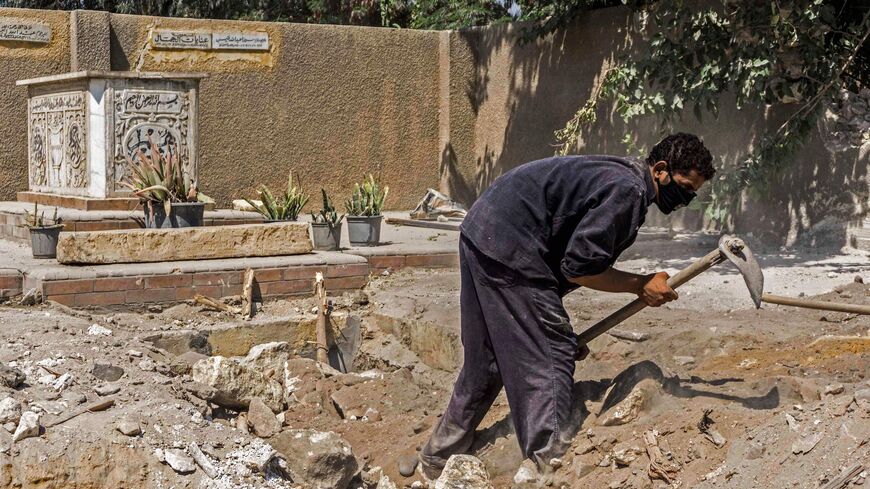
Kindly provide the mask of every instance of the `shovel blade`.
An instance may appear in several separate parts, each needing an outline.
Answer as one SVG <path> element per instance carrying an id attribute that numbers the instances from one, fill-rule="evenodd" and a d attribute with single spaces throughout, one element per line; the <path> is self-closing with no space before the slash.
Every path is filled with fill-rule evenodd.
<path id="1" fill-rule="evenodd" d="M 741 239 L 726 235 L 720 239 L 719 246 L 719 250 L 730 262 L 734 264 L 741 273 L 750 295 L 757 309 L 760 308 L 763 291 L 764 279 L 762 270 L 749 247 Z"/>

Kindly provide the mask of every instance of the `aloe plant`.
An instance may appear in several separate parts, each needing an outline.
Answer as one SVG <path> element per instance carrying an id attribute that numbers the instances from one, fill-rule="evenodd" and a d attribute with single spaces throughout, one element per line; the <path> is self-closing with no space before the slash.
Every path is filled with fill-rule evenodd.
<path id="1" fill-rule="evenodd" d="M 199 192 L 197 182 L 191 179 L 189 174 L 183 171 L 183 167 L 177 155 L 177 151 L 168 151 L 168 156 L 160 152 L 149 136 L 148 141 L 150 152 L 140 148 L 134 159 L 127 157 L 130 174 L 121 183 L 132 191 L 143 203 L 147 211 L 153 213 L 153 205 L 163 205 L 167 217 L 171 212 L 171 204 L 187 202 L 215 202 L 211 198 Z"/>
<path id="2" fill-rule="evenodd" d="M 34 207 L 33 214 L 25 210 L 25 226 L 29 228 L 41 228 L 57 226 L 62 224 L 62 218 L 57 217 L 57 207 L 54 208 L 53 217 L 49 219 L 45 218 L 44 212 L 39 212 L 37 203 L 34 203 Z"/>
<path id="3" fill-rule="evenodd" d="M 345 207 L 348 215 L 355 216 L 364 216 L 369 217 L 382 215 L 383 206 L 389 190 L 388 186 L 381 186 L 370 172 L 364 180 L 362 184 L 355 183 L 353 192 L 350 199 L 345 202 Z"/>
<path id="4" fill-rule="evenodd" d="M 293 221 L 297 219 L 302 209 L 308 201 L 309 197 L 303 190 L 301 186 L 297 187 L 293 185 L 292 172 L 288 177 L 287 189 L 276 197 L 264 184 L 259 191 L 260 204 L 248 199 L 244 200 L 268 220 L 281 221 Z"/>
<path id="5" fill-rule="evenodd" d="M 339 225 L 344 217 L 344 215 L 339 215 L 336 210 L 324 189 L 321 189 L 323 205 L 319 212 L 311 214 L 312 222 L 320 224 L 327 224 L 331 229 Z"/>

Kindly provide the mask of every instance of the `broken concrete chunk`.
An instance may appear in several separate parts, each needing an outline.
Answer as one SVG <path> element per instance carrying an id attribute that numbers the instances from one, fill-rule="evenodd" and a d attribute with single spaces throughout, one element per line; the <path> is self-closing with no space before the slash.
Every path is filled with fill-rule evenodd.
<path id="1" fill-rule="evenodd" d="M 73 384 L 74 380 L 74 376 L 70 372 L 66 372 L 58 378 L 56 380 L 53 384 L 53 389 L 58 392 L 62 391 Z"/>
<path id="2" fill-rule="evenodd" d="M 88 328 L 87 333 L 88 335 L 97 336 L 111 336 L 113 332 L 112 330 L 101 326 L 97 324 L 93 324 Z"/>
<path id="3" fill-rule="evenodd" d="M 104 363 L 94 363 L 91 369 L 91 374 L 98 379 L 108 382 L 114 382 L 120 379 L 124 374 L 124 369 L 120 367 Z"/>
<path id="4" fill-rule="evenodd" d="M 31 411 L 26 411 L 21 415 L 19 423 L 13 435 L 13 442 L 17 442 L 24 439 L 32 437 L 36 437 L 40 435 L 40 415 Z"/>
<path id="5" fill-rule="evenodd" d="M 600 423 L 605 426 L 614 426 L 626 424 L 635 420 L 643 409 L 647 402 L 658 389 L 658 385 L 652 379 L 645 379 L 635 385 L 628 395 L 605 413 L 600 419 Z"/>
<path id="6" fill-rule="evenodd" d="M 253 346 L 245 357 L 239 361 L 241 364 L 248 367 L 261 369 L 263 371 L 270 369 L 280 372 L 283 368 L 284 364 L 292 355 L 292 350 L 288 342 L 272 342 Z"/>
<path id="7" fill-rule="evenodd" d="M 95 393 L 96 393 L 100 396 L 106 396 L 114 394 L 119 392 L 122 388 L 117 384 L 103 384 L 94 388 Z"/>
<path id="8" fill-rule="evenodd" d="M 821 440 L 824 435 L 820 432 L 819 432 L 804 436 L 792 444 L 792 453 L 796 454 L 807 453 L 813 449 Z"/>
<path id="9" fill-rule="evenodd" d="M 25 381 L 26 377 L 24 373 L 16 368 L 10 367 L 0 362 L 0 385 L 13 389 L 18 387 Z"/>
<path id="10" fill-rule="evenodd" d="M 418 463 L 418 457 L 415 455 L 407 455 L 399 457 L 398 464 L 398 469 L 400 474 L 404 477 L 409 477 L 414 474 Z"/>
<path id="11" fill-rule="evenodd" d="M 196 463 L 210 479 L 216 478 L 219 474 L 217 467 L 212 462 L 202 451 L 195 442 L 191 442 L 188 447 L 188 451 Z"/>
<path id="12" fill-rule="evenodd" d="M 22 413 L 22 406 L 20 402 L 10 396 L 0 401 L 0 424 L 11 423 L 18 423 Z"/>
<path id="13" fill-rule="evenodd" d="M 227 408 L 236 409 L 246 409 L 253 398 L 258 397 L 275 413 L 280 412 L 283 407 L 283 391 L 280 384 L 265 377 L 257 371 L 243 366 L 224 357 L 216 356 L 197 361 L 192 370 L 192 377 L 194 381 L 214 388 L 213 397 L 207 400 Z"/>
<path id="14" fill-rule="evenodd" d="M 845 388 L 844 388 L 843 384 L 835 383 L 837 384 L 830 384 L 825 386 L 823 393 L 826 395 L 837 395 L 843 393 Z"/>
<path id="15" fill-rule="evenodd" d="M 187 351 L 176 357 L 172 360 L 169 366 L 170 372 L 177 376 L 189 374 L 191 371 L 194 364 L 203 359 L 208 358 L 208 356 L 195 351 Z"/>
<path id="16" fill-rule="evenodd" d="M 490 481 L 488 473 L 482 461 L 475 457 L 470 455 L 452 455 L 448 460 L 440 476 L 435 482 L 434 489 L 492 489 L 493 485 Z"/>
<path id="17" fill-rule="evenodd" d="M 247 420 L 254 434 L 262 438 L 268 438 L 279 432 L 281 428 L 281 424 L 276 417 L 272 410 L 267 407 L 260 398 L 255 398 L 250 401 L 249 408 L 247 415 Z"/>
<path id="18" fill-rule="evenodd" d="M 628 340 L 626 341 L 642 342 L 648 340 L 650 337 L 649 333 L 632 331 L 617 329 L 612 329 L 608 331 L 609 335 L 619 339 Z"/>
<path id="19" fill-rule="evenodd" d="M 175 471 L 181 474 L 193 473 L 196 469 L 195 461 L 182 450 L 178 449 L 168 449 L 163 451 L 165 462 Z"/>
<path id="20" fill-rule="evenodd" d="M 375 489 L 398 489 L 398 487 L 395 483 L 391 481 L 387 475 L 381 474 L 378 480 L 377 485 Z"/>
<path id="21" fill-rule="evenodd" d="M 122 419 L 116 424 L 116 428 L 118 431 L 126 436 L 137 436 L 142 434 L 141 428 L 138 422 L 132 420 L 126 419 Z"/>
<path id="22" fill-rule="evenodd" d="M 287 463 L 291 472 L 301 478 L 300 482 L 316 487 L 327 487 L 339 489 L 346 489 L 359 470 L 358 464 L 352 452 L 350 444 L 335 432 L 324 432 L 307 429 L 295 429 L 282 432 L 269 440 L 272 446 L 286 457 Z"/>

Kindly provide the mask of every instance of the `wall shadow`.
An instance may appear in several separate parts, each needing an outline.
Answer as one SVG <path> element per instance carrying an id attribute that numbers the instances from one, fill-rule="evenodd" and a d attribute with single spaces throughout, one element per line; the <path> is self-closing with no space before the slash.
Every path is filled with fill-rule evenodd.
<path id="1" fill-rule="evenodd" d="M 617 54 L 643 49 L 629 9 L 620 7 L 589 12 L 570 27 L 523 47 L 517 43 L 522 29 L 516 26 L 495 26 L 458 31 L 457 40 L 471 55 L 451 57 L 451 63 L 469 61 L 474 64 L 465 80 L 450 80 L 457 85 L 450 97 L 465 97 L 467 110 L 473 115 L 473 143 L 470 149 L 457 151 L 447 166 L 442 159 L 442 169 L 452 174 L 446 191 L 469 206 L 496 178 L 522 163 L 553 155 L 554 131 L 562 128 L 594 91 L 602 73 L 615 62 Z M 870 149 L 828 150 L 820 134 L 825 133 L 817 127 L 809 141 L 795 154 L 794 162 L 774 178 L 765 189 L 734 196 L 724 228 L 741 233 L 749 233 L 767 244 L 836 249 L 847 244 L 847 223 L 867 216 L 870 203 Z M 732 96 L 723 96 L 718 118 L 706 112 L 698 119 L 690 108 L 664 127 L 651 118 L 627 126 L 611 107 L 599 106 L 597 123 L 584 130 L 577 154 L 626 154 L 624 139 L 627 134 L 635 146 L 647 150 L 665 134 L 677 131 L 693 132 L 704 138 L 723 174 L 735 168 L 766 131 L 777 127 L 797 108 L 793 106 L 737 108 Z M 667 217 L 652 208 L 646 222 L 650 225 L 689 230 L 720 228 L 697 210 L 684 210 Z M 451 139 L 468 136 L 457 132 L 470 126 L 462 124 L 451 130 Z M 461 116 L 451 113 L 451 121 Z"/>

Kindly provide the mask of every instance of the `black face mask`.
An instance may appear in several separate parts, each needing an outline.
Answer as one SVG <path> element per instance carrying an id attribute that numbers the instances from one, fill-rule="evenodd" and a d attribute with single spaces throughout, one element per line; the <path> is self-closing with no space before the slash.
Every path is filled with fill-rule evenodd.
<path id="1" fill-rule="evenodd" d="M 695 197 L 697 193 L 685 189 L 677 184 L 671 175 L 671 182 L 666 185 L 658 184 L 658 196 L 656 203 L 659 209 L 665 214 L 669 214 L 673 211 L 688 205 Z"/>

